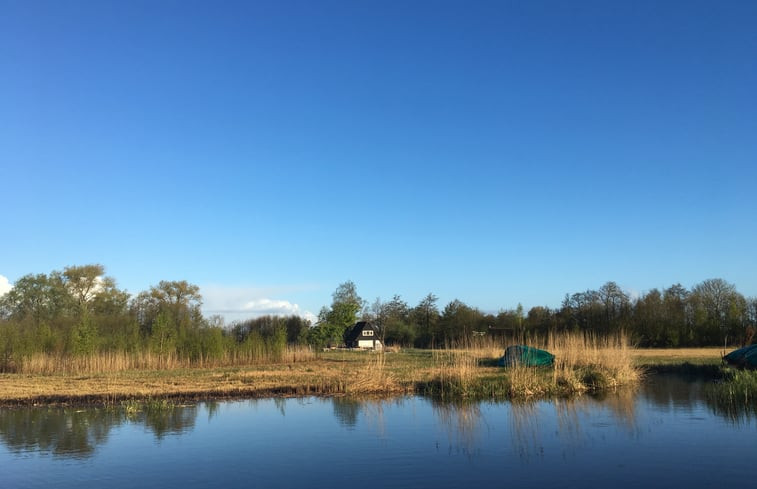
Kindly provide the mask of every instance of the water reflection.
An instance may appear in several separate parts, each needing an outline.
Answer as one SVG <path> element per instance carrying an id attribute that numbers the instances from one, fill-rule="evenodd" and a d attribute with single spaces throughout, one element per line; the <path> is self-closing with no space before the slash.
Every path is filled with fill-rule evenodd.
<path id="1" fill-rule="evenodd" d="M 233 404 L 255 416 L 254 412 L 287 414 L 288 409 L 300 415 L 316 417 L 320 409 L 310 410 L 311 405 L 330 408 L 332 417 L 346 432 L 367 431 L 382 439 L 392 439 L 408 427 L 395 424 L 398 413 L 431 410 L 434 425 L 447 435 L 446 445 L 441 438 L 436 443 L 437 450 L 476 457 L 487 440 L 493 437 L 508 445 L 511 453 L 525 461 L 544 458 L 546 447 L 559 447 L 564 458 L 586 448 L 606 436 L 619 436 L 626 440 L 639 438 L 654 428 L 654 412 L 674 415 L 680 419 L 698 420 L 710 413 L 731 423 L 749 423 L 757 413 L 754 403 L 739 405 L 718 403 L 717 399 L 707 395 L 709 382 L 673 375 L 661 375 L 650 379 L 637 390 L 625 389 L 606 393 L 601 396 L 534 402 L 510 403 L 445 403 L 413 398 L 401 398 L 390 400 L 362 400 L 344 397 L 328 399 L 274 399 L 254 400 Z M 189 434 L 194 430 L 199 413 L 206 409 L 208 423 L 224 415 L 224 402 L 208 402 L 196 405 L 166 407 L 128 412 L 120 408 L 98 409 L 45 408 L 41 409 L 0 409 L 0 442 L 15 454 L 40 453 L 59 457 L 85 459 L 92 456 L 99 447 L 107 443 L 113 430 L 125 425 L 141 427 L 159 442 L 167 437 Z M 425 423 L 431 417 L 420 413 L 413 423 Z"/>
<path id="2" fill-rule="evenodd" d="M 97 446 L 107 441 L 111 427 L 122 422 L 122 416 L 112 411 L 102 410 L 76 410 L 52 409 L 14 409 L 0 410 L 0 437 L 6 447 L 15 452 L 42 452 L 60 456 L 83 458 L 90 456 Z"/>
<path id="3" fill-rule="evenodd" d="M 167 435 L 179 435 L 190 431 L 194 428 L 197 416 L 197 405 L 189 405 L 187 406 L 178 406 L 167 409 L 147 409 L 131 418 L 135 422 L 144 424 L 145 428 L 153 433 L 156 439 L 161 440 Z"/>
<path id="4" fill-rule="evenodd" d="M 481 411 L 481 405 L 477 403 L 448 403 L 434 402 L 432 405 L 435 416 L 441 426 L 445 428 L 448 438 L 448 452 L 462 453 L 469 457 L 473 457 L 478 451 L 478 439 L 485 426 L 486 420 Z"/>
<path id="5" fill-rule="evenodd" d="M 332 399 L 333 413 L 339 424 L 349 429 L 353 429 L 356 427 L 358 418 L 363 406 L 367 402 L 356 399 L 344 397 L 336 397 Z"/>
<path id="6" fill-rule="evenodd" d="M 168 409 L 148 409 L 135 413 L 129 413 L 119 408 L 94 408 L 82 409 L 58 408 L 0 409 L 0 441 L 13 452 L 19 453 L 40 452 L 58 457 L 77 458 L 86 458 L 93 455 L 97 447 L 106 443 L 112 430 L 127 423 L 141 425 L 159 441 L 169 434 L 178 435 L 191 431 L 194 427 L 197 414 L 196 406 L 176 406 Z"/>

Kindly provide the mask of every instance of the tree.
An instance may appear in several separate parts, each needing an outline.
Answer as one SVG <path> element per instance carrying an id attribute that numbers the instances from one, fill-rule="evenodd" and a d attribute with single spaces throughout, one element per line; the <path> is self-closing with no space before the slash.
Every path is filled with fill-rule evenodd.
<path id="1" fill-rule="evenodd" d="M 39 326 L 43 321 L 47 322 L 67 316 L 71 309 L 71 296 L 68 294 L 61 276 L 58 272 L 54 272 L 49 275 L 43 274 L 30 274 L 22 277 L 16 281 L 13 288 L 0 299 L 0 308 L 3 317 L 20 321 L 31 321 L 35 326 Z"/>
<path id="2" fill-rule="evenodd" d="M 673 339 L 670 346 L 688 346 L 693 344 L 694 340 L 692 325 L 693 321 L 691 312 L 690 293 L 680 284 L 674 284 L 663 291 L 663 319 L 666 336 Z"/>
<path id="3" fill-rule="evenodd" d="M 719 339 L 727 343 L 729 336 L 732 340 L 742 335 L 746 316 L 746 301 L 736 290 L 735 286 L 722 279 L 707 279 L 694 287 L 692 291 L 692 297 L 695 307 L 695 317 L 699 327 L 703 330 L 705 338 L 711 342 Z"/>
<path id="4" fill-rule="evenodd" d="M 97 328 L 87 313 L 83 314 L 80 322 L 72 329 L 72 344 L 71 351 L 76 355 L 84 356 L 94 354 L 97 348 L 97 340 L 98 336 L 97 332 Z"/>
<path id="5" fill-rule="evenodd" d="M 409 313 L 413 320 L 419 327 L 419 334 L 416 340 L 416 344 L 421 347 L 434 346 L 439 332 L 437 330 L 440 314 L 436 304 L 438 297 L 431 293 L 425 296 L 414 309 Z"/>
<path id="6" fill-rule="evenodd" d="M 167 355 L 175 351 L 175 344 L 176 332 L 171 323 L 166 312 L 160 312 L 156 318 L 152 327 L 152 334 L 150 339 L 150 343 L 153 351 L 158 355 L 162 364 Z"/>
<path id="7" fill-rule="evenodd" d="M 98 291 L 98 285 L 104 273 L 104 266 L 97 264 L 76 266 L 65 267 L 62 275 L 65 281 L 65 287 L 71 295 L 81 312 L 86 312 L 88 304 L 93 298 Z"/>
<path id="8" fill-rule="evenodd" d="M 628 310 L 630 302 L 628 295 L 613 281 L 609 281 L 602 286 L 596 293 L 598 301 L 602 304 L 604 311 L 605 324 L 606 332 L 615 332 L 619 329 L 619 322 L 626 314 Z"/>
<path id="9" fill-rule="evenodd" d="M 665 347 L 671 347 L 674 341 L 670 337 L 671 331 L 667 328 L 664 319 L 664 308 L 663 297 L 658 289 L 652 289 L 637 301 L 634 313 L 634 320 L 635 328 L 634 335 L 636 340 L 640 346 Z"/>
<path id="10" fill-rule="evenodd" d="M 526 320 L 528 330 L 533 331 L 542 336 L 547 336 L 551 333 L 554 334 L 556 327 L 556 317 L 553 311 L 546 307 L 540 306 L 534 306 L 529 311 Z"/>
<path id="11" fill-rule="evenodd" d="M 349 304 L 354 306 L 358 309 L 356 312 L 361 310 L 366 302 L 357 294 L 356 285 L 350 280 L 346 281 L 346 282 L 339 284 L 337 288 L 332 295 L 332 307 L 336 304 Z"/>
<path id="12" fill-rule="evenodd" d="M 147 291 L 141 292 L 132 303 L 132 309 L 143 327 L 149 330 L 152 324 L 160 313 L 164 313 L 168 315 L 170 321 L 177 327 L 183 327 L 192 322 L 196 323 L 201 317 L 200 308 L 202 304 L 202 298 L 199 292 L 199 287 L 184 281 L 161 281 L 157 286 L 153 286 Z"/>
<path id="13" fill-rule="evenodd" d="M 348 328 L 356 323 L 358 317 L 358 313 L 363 309 L 365 302 L 357 293 L 355 283 L 349 281 L 340 284 L 332 295 L 332 303 L 330 308 L 321 311 L 322 317 L 319 318 L 325 329 L 330 334 L 339 332 L 342 339 Z"/>
<path id="14" fill-rule="evenodd" d="M 385 344 L 386 328 L 386 322 L 388 310 L 387 304 L 381 301 L 380 297 L 377 297 L 375 301 L 371 305 L 368 312 L 369 314 L 369 318 L 372 324 L 378 331 L 381 343 L 383 345 Z"/>
<path id="15" fill-rule="evenodd" d="M 479 326 L 482 315 L 478 310 L 471 307 L 456 299 L 446 305 L 440 319 L 440 325 L 444 340 L 447 346 L 457 343 L 470 341 L 471 336 L 471 332 Z"/>

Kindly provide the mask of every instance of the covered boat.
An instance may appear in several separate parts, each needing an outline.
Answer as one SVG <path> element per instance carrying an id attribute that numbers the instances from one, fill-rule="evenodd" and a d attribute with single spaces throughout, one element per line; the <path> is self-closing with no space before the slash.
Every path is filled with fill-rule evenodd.
<path id="1" fill-rule="evenodd" d="M 731 352 L 723 357 L 723 360 L 729 364 L 737 367 L 754 369 L 757 368 L 757 344 L 738 349 Z"/>
<path id="2" fill-rule="evenodd" d="M 554 355 L 544 350 L 524 345 L 514 345 L 506 348 L 504 354 L 499 360 L 498 365 L 507 367 L 514 366 L 548 366 L 554 364 Z"/>

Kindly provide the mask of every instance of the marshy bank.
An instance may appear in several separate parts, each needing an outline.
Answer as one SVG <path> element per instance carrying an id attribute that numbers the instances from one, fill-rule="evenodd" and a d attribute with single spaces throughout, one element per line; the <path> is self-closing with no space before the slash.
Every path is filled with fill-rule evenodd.
<path id="1" fill-rule="evenodd" d="M 162 400 L 178 403 L 225 399 L 316 396 L 363 397 L 377 398 L 416 394 L 444 401 L 529 400 L 570 397 L 586 393 L 597 395 L 627 386 L 634 387 L 665 374 L 688 376 L 706 382 L 708 397 L 724 411 L 743 411 L 744 405 L 757 410 L 757 373 L 732 370 L 721 366 L 721 351 L 716 348 L 677 350 L 641 350 L 630 347 L 626 337 L 601 338 L 589 335 L 565 334 L 528 342 L 555 354 L 555 364 L 548 367 L 500 367 L 497 363 L 505 348 L 489 340 L 436 350 L 399 349 L 380 352 L 339 350 L 322 352 L 303 348 L 288 348 L 275 357 L 237 357 L 205 364 L 183 362 L 175 358 L 150 355 L 95 355 L 72 357 L 30 356 L 19 365 L 18 372 L 0 374 L 0 406 L 57 405 L 98 405 L 117 406 L 123 403 Z"/>
<path id="2" fill-rule="evenodd" d="M 477 400 L 494 399 L 536 399 L 559 396 L 563 397 L 637 384 L 643 379 L 643 371 L 625 337 L 599 338 L 588 335 L 562 335 L 531 343 L 550 350 L 556 358 L 554 367 L 521 367 L 503 368 L 496 365 L 505 347 L 490 341 L 453 348 L 430 350 L 399 350 L 384 352 L 286 350 L 274 361 L 245 365 L 241 358 L 226 365 L 189 366 L 168 358 L 112 356 L 93 355 L 75 358 L 49 358 L 34 356 L 15 373 L 0 374 L 0 405 L 60 404 L 117 404 L 125 401 L 163 398 L 177 401 L 239 398 L 309 396 L 368 396 L 381 397 L 408 394 L 420 394 L 441 399 Z"/>

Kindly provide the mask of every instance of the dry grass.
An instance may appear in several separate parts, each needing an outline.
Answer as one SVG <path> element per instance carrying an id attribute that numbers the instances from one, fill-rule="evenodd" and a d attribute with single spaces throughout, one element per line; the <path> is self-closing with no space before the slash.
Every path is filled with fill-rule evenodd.
<path id="1" fill-rule="evenodd" d="M 506 345 L 494 341 L 471 344 L 463 348 L 439 350 L 404 350 L 398 353 L 340 352 L 315 353 L 305 350 L 289 350 L 280 363 L 237 365 L 200 365 L 147 356 L 101 355 L 76 359 L 59 359 L 41 356 L 30 358 L 19 373 L 0 375 L 0 403 L 120 402 L 125 399 L 161 397 L 195 399 L 243 397 L 322 395 L 358 395 L 380 396 L 416 392 L 453 398 L 524 398 L 571 394 L 591 389 L 598 390 L 639 381 L 639 370 L 633 366 L 634 350 L 628 347 L 624 337 L 607 340 L 586 336 L 567 335 L 529 343 L 538 347 L 545 347 L 557 356 L 555 369 L 523 367 L 503 369 L 496 364 Z"/>
<path id="2" fill-rule="evenodd" d="M 600 337 L 589 334 L 565 334 L 550 337 L 546 346 L 556 357 L 555 363 L 554 380 L 556 384 L 565 383 L 575 390 L 612 387 L 637 383 L 641 377 L 641 369 L 635 365 L 633 353 L 628 337 L 623 334 L 606 337 Z"/>
<path id="3" fill-rule="evenodd" d="M 633 350 L 633 354 L 635 362 L 640 365 L 659 365 L 689 363 L 696 364 L 717 364 L 721 363 L 723 354 L 729 352 L 717 347 L 709 347 L 707 348 L 656 349 L 637 349 Z"/>
<path id="4" fill-rule="evenodd" d="M 484 366 L 493 366 L 504 351 L 504 345 L 490 340 L 480 340 L 463 348 L 435 351 L 434 356 L 436 367 L 434 372 L 435 388 L 441 395 L 449 394 L 466 397 L 470 394 L 480 395 L 489 393 L 494 396 L 502 395 L 512 398 L 542 397 L 552 395 L 564 395 L 636 384 L 640 381 L 642 370 L 635 364 L 633 351 L 625 335 L 602 337 L 586 334 L 559 334 L 542 339 L 520 340 L 508 340 L 508 344 L 526 344 L 550 351 L 555 357 L 555 367 L 551 369 L 518 366 L 506 368 L 504 377 L 496 370 L 488 369 Z"/>
<path id="5" fill-rule="evenodd" d="M 254 356 L 237 353 L 230 353 L 219 359 L 200 359 L 193 361 L 182 359 L 174 355 L 157 355 L 150 352 L 128 353 L 124 352 L 100 353 L 85 356 L 57 355 L 38 353 L 21 359 L 15 369 L 16 373 L 49 375 L 58 374 L 84 374 L 122 372 L 133 370 L 171 370 L 185 368 L 210 368 L 272 364 L 285 364 L 312 361 L 317 356 L 310 347 L 289 347 L 279 356 Z"/>
<path id="6" fill-rule="evenodd" d="M 382 395 L 404 393 L 408 391 L 407 383 L 404 385 L 398 381 L 397 375 L 386 367 L 386 353 L 382 352 L 374 352 L 372 356 L 371 360 L 351 375 L 347 377 L 349 381 L 345 386 L 345 393 L 352 395 Z"/>

